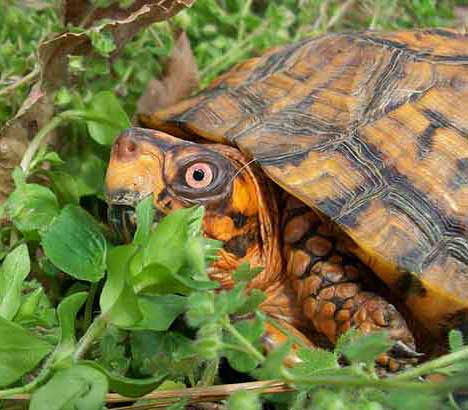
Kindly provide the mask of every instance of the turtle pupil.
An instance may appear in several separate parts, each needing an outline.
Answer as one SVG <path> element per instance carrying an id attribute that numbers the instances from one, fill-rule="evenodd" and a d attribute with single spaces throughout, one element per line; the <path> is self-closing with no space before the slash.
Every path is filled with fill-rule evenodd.
<path id="1" fill-rule="evenodd" d="M 201 169 L 195 169 L 193 173 L 193 179 L 198 182 L 199 182 L 203 180 L 205 176 L 205 172 Z"/>

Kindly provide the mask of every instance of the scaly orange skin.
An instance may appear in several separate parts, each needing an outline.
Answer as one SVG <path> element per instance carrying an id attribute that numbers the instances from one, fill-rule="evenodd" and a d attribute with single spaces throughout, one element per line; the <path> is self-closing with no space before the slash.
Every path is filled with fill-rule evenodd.
<path id="1" fill-rule="evenodd" d="M 208 274 L 224 288 L 233 287 L 231 273 L 243 262 L 264 269 L 249 283 L 249 289 L 256 288 L 263 290 L 267 296 L 260 308 L 309 344 L 310 340 L 303 334 L 325 336 L 333 345 L 339 335 L 353 326 L 367 332 L 379 329 L 387 329 L 395 340 L 402 342 L 410 349 L 414 349 L 414 341 L 405 321 L 395 308 L 381 297 L 361 289 L 359 274 L 365 268 L 336 246 L 337 240 L 327 226 L 311 209 L 293 197 L 280 198 L 277 190 L 257 168 L 251 165 L 239 150 L 222 144 L 200 144 L 184 141 L 159 131 L 133 128 L 123 133 L 116 141 L 112 153 L 106 179 L 108 200 L 111 205 L 133 205 L 151 193 L 158 215 L 164 215 L 181 208 L 201 203 L 206 209 L 203 224 L 204 235 L 224 242 L 224 247 L 219 253 L 219 259 L 210 266 Z M 194 189 L 187 185 L 185 172 L 193 163 L 205 163 L 214 168 L 214 181 L 205 189 Z M 286 339 L 286 334 L 269 324 L 264 339 L 265 348 L 269 350 Z M 397 370 L 407 359 L 396 360 L 384 354 L 379 361 L 391 370 Z M 279 206 L 284 207 L 281 219 Z"/>

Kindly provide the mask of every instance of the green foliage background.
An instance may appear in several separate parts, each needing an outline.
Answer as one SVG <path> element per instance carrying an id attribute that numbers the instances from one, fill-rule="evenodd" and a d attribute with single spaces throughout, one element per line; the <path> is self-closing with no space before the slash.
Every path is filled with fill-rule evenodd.
<path id="1" fill-rule="evenodd" d="M 14 170 L 15 190 L 2 207 L 3 217 L 0 227 L 0 256 L 3 261 L 0 278 L 0 388 L 0 399 L 12 393 L 34 392 L 31 409 L 44 410 L 53 396 L 57 409 L 80 408 L 99 409 L 108 388 L 134 397 L 157 388 L 207 386 L 227 380 L 227 375 L 217 370 L 222 357 L 236 371 L 235 381 L 278 378 L 296 385 L 299 393 L 267 397 L 268 405 L 276 409 L 378 409 L 468 408 L 450 393 L 466 384 L 467 350 L 459 333 L 451 333 L 451 356 L 384 381 L 377 378 L 373 363 L 376 355 L 389 347 L 386 335 L 376 335 L 363 339 L 354 334 L 345 335 L 335 352 L 304 350 L 300 354 L 305 363 L 292 370 L 281 365 L 290 345 L 265 358 L 259 342 L 267 319 L 255 308 L 262 299 L 261 293 L 244 294 L 246 283 L 253 273 L 245 266 L 236 274 L 237 284 L 233 291 L 216 293 L 204 269 L 220 245 L 206 240 L 200 235 L 201 208 L 175 214 L 153 229 L 151 204 L 147 200 L 138 207 L 139 228 L 132 244 L 116 247 L 107 224 L 104 200 L 103 182 L 111 144 L 116 135 L 129 125 L 139 99 L 150 80 L 163 74 L 163 62 L 172 49 L 174 30 L 186 30 L 201 73 L 201 88 L 237 62 L 273 46 L 332 31 L 373 29 L 392 30 L 415 27 L 464 27 L 460 17 L 466 2 L 450 0 L 296 0 L 200 0 L 167 22 L 155 24 L 136 35 L 111 65 L 106 58 L 116 45 L 103 33 L 94 33 L 92 39 L 96 54 L 93 58 L 69 57 L 73 86 L 60 89 L 54 98 L 55 116 L 42 132 L 56 130 L 58 143 L 50 147 L 42 143 L 24 171 Z M 0 0 L 0 126 L 16 113 L 37 77 L 37 44 L 51 33 L 62 31 L 56 0 L 28 1 Z M 259 409 L 261 405 L 257 393 L 240 392 L 230 397 L 226 405 L 233 410 Z M 435 387 L 417 381 L 419 376 L 436 371 L 453 376 L 448 384 Z M 252 312 L 251 320 L 234 324 L 232 315 Z M 340 370 L 338 362 L 345 356 L 352 365 Z M 166 263 L 176 253 L 179 264 Z M 25 359 L 21 352 L 27 348 L 31 354 Z M 154 252 L 163 243 L 167 251 Z M 97 6 L 111 3 L 99 0 Z"/>

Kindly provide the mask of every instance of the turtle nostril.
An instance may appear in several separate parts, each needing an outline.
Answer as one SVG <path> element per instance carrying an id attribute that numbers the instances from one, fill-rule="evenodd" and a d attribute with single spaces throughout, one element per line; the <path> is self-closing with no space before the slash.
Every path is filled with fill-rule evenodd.
<path id="1" fill-rule="evenodd" d="M 132 153 L 136 151 L 137 147 L 135 142 L 134 141 L 130 141 L 125 145 L 125 149 L 126 149 L 128 153 Z"/>
<path id="2" fill-rule="evenodd" d="M 130 160 L 135 159 L 138 154 L 138 144 L 132 139 L 128 137 L 123 137 L 116 142 L 115 153 L 118 158 L 122 160 Z"/>

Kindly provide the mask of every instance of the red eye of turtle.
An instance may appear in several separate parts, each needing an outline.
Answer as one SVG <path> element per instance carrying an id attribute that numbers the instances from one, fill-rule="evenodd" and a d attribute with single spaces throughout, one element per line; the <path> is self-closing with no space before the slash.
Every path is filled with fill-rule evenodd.
<path id="1" fill-rule="evenodd" d="M 213 173 L 211 168 L 208 164 L 204 163 L 196 163 L 189 167 L 186 171 L 185 178 L 187 185 L 193 188 L 204 188 L 209 185 L 212 181 L 213 177 Z"/>

